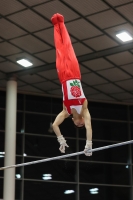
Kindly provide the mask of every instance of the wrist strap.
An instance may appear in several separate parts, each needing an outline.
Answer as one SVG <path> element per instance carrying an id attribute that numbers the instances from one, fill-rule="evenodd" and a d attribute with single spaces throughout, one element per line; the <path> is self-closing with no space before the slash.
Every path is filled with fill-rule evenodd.
<path id="1" fill-rule="evenodd" d="M 86 143 L 85 148 L 92 148 L 92 141 L 90 141 L 86 140 Z"/>
<path id="2" fill-rule="evenodd" d="M 88 145 L 92 144 L 92 141 L 90 141 L 86 140 L 86 144 Z"/>
<path id="3" fill-rule="evenodd" d="M 64 143 L 66 143 L 66 141 L 64 137 L 62 136 L 64 135 L 61 135 L 57 137 L 57 141 L 61 144 L 60 145 Z"/>

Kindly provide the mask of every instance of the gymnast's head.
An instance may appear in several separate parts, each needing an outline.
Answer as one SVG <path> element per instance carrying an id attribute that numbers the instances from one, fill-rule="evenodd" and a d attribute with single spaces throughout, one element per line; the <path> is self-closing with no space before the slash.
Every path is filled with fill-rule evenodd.
<path id="1" fill-rule="evenodd" d="M 84 118 L 80 115 L 77 116 L 79 117 L 74 117 L 74 115 L 72 119 L 74 123 L 74 124 L 77 128 L 81 128 L 84 127 L 85 123 L 84 122 Z"/>

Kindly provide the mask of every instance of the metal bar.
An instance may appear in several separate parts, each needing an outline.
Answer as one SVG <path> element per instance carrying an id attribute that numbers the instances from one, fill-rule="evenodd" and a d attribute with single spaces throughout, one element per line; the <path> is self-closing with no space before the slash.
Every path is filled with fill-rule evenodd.
<path id="1" fill-rule="evenodd" d="M 81 152 L 78 152 L 70 154 L 59 156 L 45 159 L 37 160 L 38 161 L 33 161 L 25 163 L 18 164 L 9 166 L 1 167 L 0 170 L 4 170 L 10 168 L 25 166 L 39 163 L 46 162 L 50 161 L 57 160 L 65 158 L 79 155 L 84 154 L 84 151 L 79 151 Z M 111 145 L 106 146 L 93 149 L 88 151 L 89 152 L 94 152 L 107 149 L 116 147 L 129 144 L 133 143 L 133 140 L 128 141 L 119 143 L 118 143 Z"/>

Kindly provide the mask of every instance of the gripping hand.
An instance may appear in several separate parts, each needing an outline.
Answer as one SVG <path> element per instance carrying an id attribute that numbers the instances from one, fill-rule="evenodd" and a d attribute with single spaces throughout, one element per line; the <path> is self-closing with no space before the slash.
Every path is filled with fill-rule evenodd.
<path id="1" fill-rule="evenodd" d="M 59 141 L 60 147 L 59 149 L 61 153 L 65 153 L 65 148 L 68 147 L 69 147 L 66 142 L 65 138 L 64 138 L 62 134 L 61 136 L 58 136 L 57 139 L 58 143 Z"/>
<path id="2" fill-rule="evenodd" d="M 92 152 L 89 152 L 87 151 L 92 149 L 92 141 L 88 141 L 87 139 L 85 147 L 84 152 L 86 156 L 92 156 Z"/>

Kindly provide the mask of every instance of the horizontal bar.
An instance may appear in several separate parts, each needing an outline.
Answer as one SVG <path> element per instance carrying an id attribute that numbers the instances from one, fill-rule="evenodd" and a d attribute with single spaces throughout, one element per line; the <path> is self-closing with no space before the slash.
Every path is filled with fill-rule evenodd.
<path id="1" fill-rule="evenodd" d="M 37 161 L 33 161 L 25 163 L 18 164 L 9 166 L 1 167 L 0 170 L 4 170 L 6 169 L 18 167 L 30 165 L 39 163 L 46 162 L 50 161 L 57 160 L 65 158 L 79 155 L 84 154 L 84 151 L 80 151 L 80 152 L 73 153 L 60 156 L 50 158 L 38 160 Z M 123 142 L 110 145 L 97 148 L 93 149 L 88 151 L 88 153 L 90 152 L 94 152 L 107 149 L 116 147 L 129 144 L 133 143 L 133 140 L 128 141 L 124 142 Z"/>

